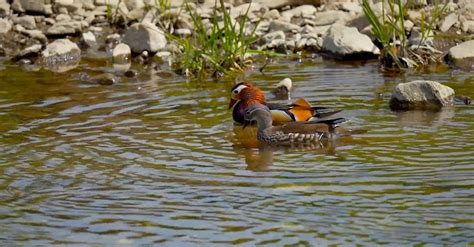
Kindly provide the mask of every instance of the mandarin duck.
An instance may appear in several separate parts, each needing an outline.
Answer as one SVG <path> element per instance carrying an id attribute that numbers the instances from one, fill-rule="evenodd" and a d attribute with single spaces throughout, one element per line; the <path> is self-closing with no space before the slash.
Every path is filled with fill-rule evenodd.
<path id="1" fill-rule="evenodd" d="M 290 122 L 277 126 L 272 126 L 272 115 L 269 108 L 262 104 L 257 103 L 249 106 L 246 110 L 244 116 L 245 122 L 243 128 L 245 128 L 250 122 L 255 121 L 257 122 L 257 140 L 265 143 L 272 144 L 288 145 L 317 143 L 321 141 L 322 139 L 331 138 L 340 124 L 347 120 L 343 118 L 338 118 L 326 120 L 321 120 L 313 122 Z"/>
<path id="2" fill-rule="evenodd" d="M 301 98 L 297 100 L 291 105 L 284 105 L 273 103 L 266 103 L 264 92 L 256 86 L 250 83 L 243 82 L 235 85 L 231 91 L 231 98 L 229 104 L 229 109 L 233 107 L 233 113 L 232 113 L 234 121 L 240 123 L 244 123 L 244 116 L 246 108 L 254 104 L 263 104 L 269 107 L 272 115 L 272 121 L 275 123 L 280 123 L 296 121 L 298 122 L 311 121 L 333 115 L 341 111 L 339 110 L 331 110 L 324 107 L 312 107 L 305 99 Z"/>

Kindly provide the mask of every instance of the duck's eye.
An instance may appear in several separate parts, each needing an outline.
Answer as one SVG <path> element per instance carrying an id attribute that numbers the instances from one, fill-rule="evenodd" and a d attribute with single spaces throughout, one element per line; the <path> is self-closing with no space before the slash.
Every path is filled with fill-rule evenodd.
<path id="1" fill-rule="evenodd" d="M 233 92 L 233 94 L 238 94 L 239 92 L 236 88 Z"/>

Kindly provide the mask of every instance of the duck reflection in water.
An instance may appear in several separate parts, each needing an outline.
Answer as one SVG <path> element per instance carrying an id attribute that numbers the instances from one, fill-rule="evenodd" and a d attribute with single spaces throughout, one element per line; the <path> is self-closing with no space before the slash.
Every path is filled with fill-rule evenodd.
<path id="1" fill-rule="evenodd" d="M 250 126 L 243 129 L 241 125 L 234 125 L 234 131 L 233 146 L 236 154 L 244 156 L 247 167 L 246 169 L 254 171 L 269 171 L 274 161 L 274 154 L 279 153 L 297 153 L 301 152 L 319 155 L 337 155 L 336 150 L 339 147 L 353 145 L 357 143 L 360 145 L 361 141 L 354 140 L 351 136 L 346 136 L 336 139 L 324 139 L 317 143 L 302 144 L 286 146 L 276 146 L 261 142 L 257 140 L 257 130 L 256 126 Z"/>

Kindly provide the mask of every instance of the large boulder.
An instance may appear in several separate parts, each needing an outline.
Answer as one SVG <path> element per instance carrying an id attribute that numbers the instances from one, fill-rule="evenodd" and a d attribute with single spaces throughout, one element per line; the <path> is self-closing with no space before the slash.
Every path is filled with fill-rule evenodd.
<path id="1" fill-rule="evenodd" d="M 154 25 L 150 23 L 144 22 L 146 23 L 136 23 L 131 26 L 126 32 L 123 39 L 124 43 L 130 46 L 131 50 L 135 53 L 142 53 L 143 51 L 147 51 L 155 53 L 166 46 L 167 42 L 166 38 L 163 32 Z"/>
<path id="2" fill-rule="evenodd" d="M 359 56 L 368 57 L 372 57 L 379 54 L 379 49 L 376 47 L 368 36 L 360 33 L 356 28 L 343 26 L 338 24 L 330 26 L 323 40 L 322 49 L 331 53 L 338 56 L 347 57 L 355 57 Z"/>
<path id="3" fill-rule="evenodd" d="M 41 57 L 40 61 L 41 65 L 42 65 L 55 71 L 64 71 L 70 68 L 75 66 L 80 60 L 81 52 L 78 46 L 73 42 L 67 39 L 58 39 L 53 42 L 47 45 L 46 49 L 41 53 Z"/>
<path id="4" fill-rule="evenodd" d="M 410 81 L 412 82 L 398 84 L 393 90 L 389 105 L 392 110 L 403 110 L 426 109 L 439 109 L 444 106 L 448 105 L 452 105 L 455 93 L 453 89 L 447 86 L 441 84 L 435 81 L 420 80 Z"/>
<path id="5" fill-rule="evenodd" d="M 474 70 L 474 40 L 470 40 L 462 43 L 456 46 L 450 48 L 446 58 L 448 59 L 446 60 L 453 62 L 453 63 L 469 70 Z"/>

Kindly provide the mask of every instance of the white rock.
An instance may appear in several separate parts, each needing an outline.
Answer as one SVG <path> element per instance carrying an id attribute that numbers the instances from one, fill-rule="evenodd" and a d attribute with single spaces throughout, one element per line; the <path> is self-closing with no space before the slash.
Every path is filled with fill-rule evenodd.
<path id="1" fill-rule="evenodd" d="M 416 80 L 411 82 L 398 84 L 393 90 L 391 99 L 389 103 L 391 109 L 396 110 L 425 109 L 439 108 L 443 106 L 450 105 L 453 103 L 454 95 L 455 94 L 453 89 L 447 86 L 441 84 L 435 81 Z"/>
<path id="2" fill-rule="evenodd" d="M 135 23 L 127 30 L 124 36 L 123 42 L 129 45 L 131 49 L 134 53 L 142 53 L 143 51 L 156 52 L 160 49 L 165 47 L 167 43 L 164 33 L 160 30 L 154 25 L 149 23 Z"/>
<path id="3" fill-rule="evenodd" d="M 440 28 L 440 31 L 445 32 L 446 32 L 458 21 L 458 17 L 456 13 L 451 13 L 445 18 Z"/>
<path id="4" fill-rule="evenodd" d="M 83 33 L 81 38 L 82 42 L 88 46 L 88 47 L 92 47 L 96 45 L 97 43 L 95 35 L 92 32 L 88 31 L 90 32 Z"/>
<path id="5" fill-rule="evenodd" d="M 449 51 L 448 55 L 450 59 L 454 60 L 469 59 L 474 59 L 474 40 L 470 40 L 462 43 L 456 46 L 450 48 Z"/>
<path id="6" fill-rule="evenodd" d="M 322 46 L 323 49 L 332 53 L 344 56 L 358 54 L 362 53 L 375 54 L 379 54 L 379 49 L 376 47 L 368 36 L 360 33 L 356 28 L 348 27 L 336 24 L 331 26 L 328 30 L 326 35 L 324 38 Z"/>
<path id="7" fill-rule="evenodd" d="M 130 61 L 131 55 L 131 51 L 130 47 L 127 44 L 121 43 L 114 48 L 113 53 L 113 59 L 114 63 L 129 63 Z"/>
<path id="8" fill-rule="evenodd" d="M 0 34 L 2 34 L 6 33 L 12 29 L 12 23 L 9 21 L 5 19 L 0 19 Z"/>

